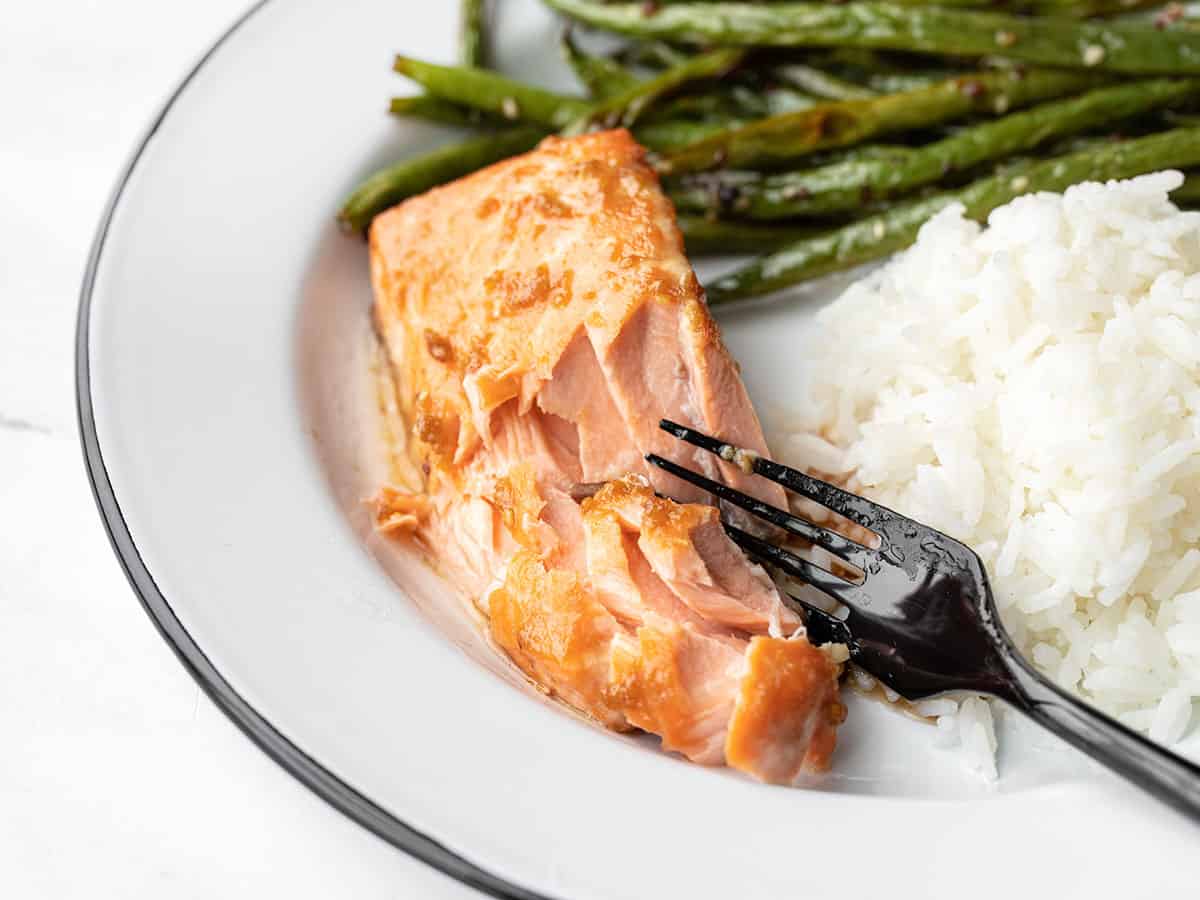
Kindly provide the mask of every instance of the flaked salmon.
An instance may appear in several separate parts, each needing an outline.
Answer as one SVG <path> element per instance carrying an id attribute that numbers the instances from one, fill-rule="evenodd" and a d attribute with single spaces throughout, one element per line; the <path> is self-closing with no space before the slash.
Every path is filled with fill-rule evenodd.
<path id="1" fill-rule="evenodd" d="M 376 499 L 379 528 L 414 536 L 437 566 L 487 615 L 492 638 L 531 679 L 612 729 L 638 728 L 659 735 L 665 748 L 706 764 L 728 764 L 768 782 L 793 782 L 801 772 L 826 768 L 844 711 L 837 694 L 838 664 L 806 640 L 801 623 L 764 570 L 746 558 L 724 533 L 717 509 L 692 487 L 645 463 L 644 454 L 657 452 L 777 505 L 786 503 L 780 487 L 676 442 L 656 427 L 665 416 L 765 454 L 760 424 L 686 257 L 674 214 L 640 148 L 623 129 L 568 139 L 548 138 L 538 149 L 407 201 L 376 218 L 369 234 L 376 323 L 389 358 L 399 410 L 409 427 L 406 448 L 416 484 L 386 486 Z"/>

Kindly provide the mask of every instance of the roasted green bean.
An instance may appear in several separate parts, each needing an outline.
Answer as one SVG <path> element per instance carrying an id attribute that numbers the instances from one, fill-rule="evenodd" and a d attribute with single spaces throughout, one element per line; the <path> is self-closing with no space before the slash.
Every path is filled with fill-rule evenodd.
<path id="1" fill-rule="evenodd" d="M 605 100 L 623 94 L 636 86 L 640 79 L 619 63 L 607 57 L 585 53 L 575 42 L 572 31 L 568 29 L 564 32 L 561 43 L 564 57 L 578 79 L 584 86 L 594 100 Z"/>
<path id="2" fill-rule="evenodd" d="M 540 125 L 556 131 L 577 120 L 591 109 L 591 104 L 584 99 L 562 95 L 511 79 L 487 70 L 439 65 L 397 55 L 393 69 L 418 83 L 432 96 L 510 120 Z"/>
<path id="3" fill-rule="evenodd" d="M 1024 194 L 1036 191 L 1061 191 L 1080 181 L 1127 178 L 1161 169 L 1200 165 L 1200 128 L 1182 128 L 1131 140 L 1106 143 L 1069 155 L 1038 162 L 1024 162 L 958 189 L 920 199 L 813 237 L 804 238 L 716 280 L 706 291 L 711 305 L 719 305 L 747 297 L 769 293 L 800 282 L 878 258 L 909 246 L 915 239 L 920 228 L 930 217 L 953 203 L 962 203 L 968 216 L 981 221 L 992 210 Z"/>
<path id="4" fill-rule="evenodd" d="M 1032 150 L 1050 140 L 1087 131 L 1192 97 L 1200 96 L 1200 80 L 1158 79 L 1100 88 L 1078 97 L 1050 102 L 963 130 L 943 140 L 917 147 L 895 147 L 873 159 L 850 159 L 804 171 L 774 175 L 729 171 L 687 177 L 669 189 L 678 208 L 690 212 L 766 220 L 827 214 L 857 209 L 865 202 L 893 197 L 942 179 L 946 174 Z"/>
<path id="5" fill-rule="evenodd" d="M 471 67 L 485 67 L 487 62 L 485 26 L 487 0 L 461 0 L 461 58 L 463 65 Z"/>
<path id="6" fill-rule="evenodd" d="M 650 106 L 662 97 L 696 81 L 716 78 L 734 68 L 742 61 L 745 52 L 737 49 L 721 49 L 697 55 L 677 66 L 671 67 L 653 78 L 637 83 L 622 93 L 597 103 L 563 130 L 566 135 L 581 133 L 593 127 L 631 127 Z"/>
<path id="7" fill-rule="evenodd" d="M 891 2 L 813 3 L 690 3 L 657 7 L 639 3 L 610 4 L 588 0 L 545 0 L 549 6 L 590 25 L 632 36 L 711 46 L 758 46 L 793 47 L 852 46 L 974 57 L 998 52 L 1013 59 L 1049 66 L 1104 69 L 1139 74 L 1200 74 L 1200 35 L 1183 30 L 1157 29 L 1150 25 L 1125 24 L 1046 17 L 1033 18 L 993 12 Z"/>
<path id="8" fill-rule="evenodd" d="M 663 166 L 664 172 L 679 173 L 729 166 L 780 165 L 818 150 L 855 144 L 878 135 L 925 128 L 981 112 L 1000 113 L 1038 101 L 1077 92 L 1095 83 L 1095 76 L 1063 71 L 1015 69 L 985 72 L 953 78 L 928 87 L 868 99 L 825 103 L 793 113 L 771 117 L 720 133 L 669 155 Z"/>
<path id="9" fill-rule="evenodd" d="M 802 226 L 788 225 L 768 225 L 737 222 L 713 221 L 703 217 L 680 216 L 678 222 L 685 239 L 686 249 L 690 255 L 723 255 L 770 252 L 816 234 L 820 230 L 811 225 Z"/>
<path id="10" fill-rule="evenodd" d="M 426 154 L 401 161 L 371 176 L 361 184 L 344 204 L 337 218 L 347 231 L 362 232 L 368 228 L 374 216 L 409 197 L 468 174 L 489 164 L 529 150 L 545 135 L 545 131 L 537 128 L 516 128 L 445 146 Z"/>
<path id="11" fill-rule="evenodd" d="M 465 107 L 426 94 L 391 98 L 388 111 L 396 116 L 458 126 L 472 126 L 496 119 L 476 109 Z"/>

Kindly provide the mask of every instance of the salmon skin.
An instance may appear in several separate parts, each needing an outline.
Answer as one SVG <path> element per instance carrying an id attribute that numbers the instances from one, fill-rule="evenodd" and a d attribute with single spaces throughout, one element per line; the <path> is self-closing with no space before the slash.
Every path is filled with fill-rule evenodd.
<path id="1" fill-rule="evenodd" d="M 786 504 L 780 487 L 671 439 L 656 426 L 664 416 L 766 454 L 761 427 L 687 259 L 673 212 L 640 148 L 625 130 L 547 139 L 539 148 L 405 202 L 376 218 L 369 233 L 375 321 L 390 363 L 398 406 L 408 427 L 406 450 L 417 484 L 385 486 L 375 502 L 380 529 L 414 536 L 436 567 L 486 614 L 493 639 L 529 677 L 565 702 L 613 729 L 640 729 L 660 735 L 664 748 L 705 764 L 727 764 L 767 782 L 786 783 L 828 766 L 844 709 L 837 695 L 838 661 L 805 639 L 802 625 L 764 570 L 747 559 L 723 532 L 718 511 L 689 485 L 645 463 L 645 453 L 659 453 L 776 505 Z M 580 485 L 603 485 L 582 501 Z"/>

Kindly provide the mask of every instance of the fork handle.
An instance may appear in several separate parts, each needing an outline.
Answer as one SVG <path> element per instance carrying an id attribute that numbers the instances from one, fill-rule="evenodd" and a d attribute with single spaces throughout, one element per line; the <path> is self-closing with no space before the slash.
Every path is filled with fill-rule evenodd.
<path id="1" fill-rule="evenodd" d="M 1035 670 L 1018 654 L 1013 654 L 1010 663 L 1013 679 L 1013 692 L 1001 695 L 1019 710 L 1086 754 L 1196 821 L 1200 821 L 1200 767 L 1158 745 L 1070 695 Z"/>

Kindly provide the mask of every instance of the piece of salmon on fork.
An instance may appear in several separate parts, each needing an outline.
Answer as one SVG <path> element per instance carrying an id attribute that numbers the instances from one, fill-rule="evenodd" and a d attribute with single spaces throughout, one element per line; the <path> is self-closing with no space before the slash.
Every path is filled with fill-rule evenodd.
<path id="1" fill-rule="evenodd" d="M 783 490 L 730 462 L 679 444 L 657 428 L 664 416 L 690 424 L 757 452 L 767 451 L 759 422 L 689 264 L 672 209 L 641 149 L 624 130 L 546 141 L 537 149 L 410 200 L 376 218 L 369 234 L 376 323 L 392 367 L 399 408 L 411 432 L 405 446 L 424 482 L 409 492 L 387 486 L 378 497 L 378 520 L 382 528 L 411 534 L 442 573 L 487 614 L 494 639 L 534 681 L 611 728 L 641 728 L 661 736 L 665 747 L 702 763 L 732 765 L 763 780 L 782 783 L 827 766 L 843 710 L 837 696 L 838 653 L 813 647 L 766 572 L 729 541 L 705 492 L 644 461 L 647 454 L 660 453 L 774 505 L 784 502 Z"/>

